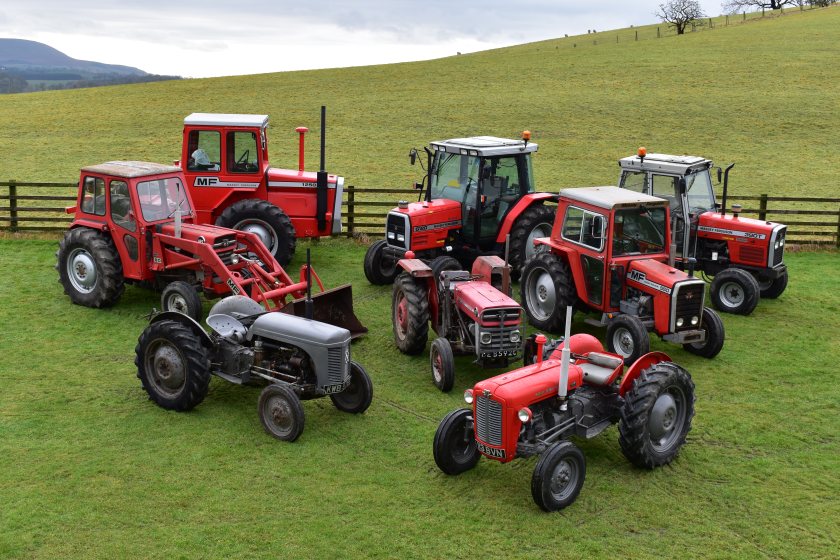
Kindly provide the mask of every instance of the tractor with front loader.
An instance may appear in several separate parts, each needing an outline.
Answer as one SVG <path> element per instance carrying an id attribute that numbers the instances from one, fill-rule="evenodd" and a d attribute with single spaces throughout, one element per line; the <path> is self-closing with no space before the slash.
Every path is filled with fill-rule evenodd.
<path id="1" fill-rule="evenodd" d="M 470 407 L 453 411 L 442 420 L 434 436 L 433 453 L 437 466 L 447 475 L 457 475 L 473 468 L 482 456 L 503 463 L 539 454 L 531 480 L 531 491 L 534 502 L 544 511 L 556 511 L 573 504 L 585 480 L 586 461 L 582 452 L 569 438 L 592 439 L 613 424 L 618 424 L 620 447 L 626 458 L 637 467 L 652 469 L 672 462 L 680 451 L 691 428 L 695 402 L 694 385 L 689 373 L 663 353 L 653 352 L 643 355 L 625 370 L 622 357 L 605 351 L 596 337 L 585 334 L 569 335 L 572 310 L 569 306 L 564 339 L 547 344 L 543 334 L 536 337 L 535 363 L 480 382 L 463 394 Z"/>
<path id="2" fill-rule="evenodd" d="M 304 136 L 308 129 L 299 126 L 299 164 L 297 170 L 273 168 L 269 165 L 267 137 L 268 115 L 240 114 L 192 113 L 184 119 L 181 159 L 175 163 L 182 167 L 194 202 L 197 223 L 212 224 L 257 234 L 282 266 L 289 263 L 295 251 L 297 238 L 326 236 L 341 233 L 341 207 L 345 178 L 325 172 L 325 108 L 321 107 L 321 138 L 320 169 L 317 173 L 304 171 Z"/>
<path id="3" fill-rule="evenodd" d="M 589 314 L 587 323 L 606 328 L 607 348 L 623 357 L 628 366 L 648 352 L 650 345 L 648 331 L 652 331 L 666 341 L 681 344 L 688 352 L 708 358 L 716 356 L 724 345 L 724 325 L 716 312 L 704 306 L 705 281 L 668 265 L 670 232 L 669 203 L 664 199 L 612 186 L 563 189 L 560 193 L 556 219 L 550 237 L 536 239 L 537 252 L 524 266 L 520 285 L 521 301 L 531 324 L 544 331 L 562 332 L 565 320 L 564 311 L 570 304 Z"/>
<path id="4" fill-rule="evenodd" d="M 325 291 L 321 281 L 308 262 L 301 267 L 299 280 L 294 281 L 274 258 L 256 234 L 196 223 L 193 203 L 179 167 L 132 161 L 113 161 L 82 168 L 76 205 L 66 210 L 75 216 L 56 253 L 59 280 L 73 303 L 96 308 L 112 306 L 119 300 L 127 283 L 149 287 L 162 291 L 161 306 L 164 311 L 178 311 L 199 320 L 202 308 L 199 292 L 209 298 L 243 294 L 267 308 L 303 316 L 304 298 L 315 282 L 322 291 L 312 298 L 313 318 L 347 328 L 356 335 L 367 331 L 353 313 L 351 287 L 347 286 Z"/>
<path id="5" fill-rule="evenodd" d="M 646 148 L 640 148 L 637 155 L 619 159 L 620 170 L 619 187 L 667 199 L 671 207 L 672 235 L 671 243 L 675 246 L 675 265 L 685 271 L 693 258 L 695 268 L 705 276 L 712 276 L 710 291 L 712 303 L 720 311 L 746 315 L 754 310 L 761 298 L 778 298 L 784 291 L 788 282 L 788 272 L 783 260 L 787 226 L 774 222 L 740 217 L 741 205 L 733 205 L 731 215 L 726 212 L 728 177 L 734 164 L 729 165 L 724 172 L 721 167 L 716 167 L 718 184 L 723 177 L 722 201 L 720 205 L 716 202 L 711 173 L 713 161 L 700 157 L 647 153 Z"/>
<path id="6" fill-rule="evenodd" d="M 510 266 L 498 256 L 480 256 L 474 261 L 471 271 L 461 270 L 459 262 L 450 257 L 439 257 L 429 266 L 410 252 L 397 263 L 402 271 L 394 281 L 392 301 L 392 319 L 395 342 L 400 351 L 407 354 L 419 354 L 425 349 L 428 338 L 429 321 L 438 337 L 431 344 L 430 360 L 433 382 L 441 391 L 448 392 L 453 388 L 455 372 L 454 355 L 471 355 L 481 367 L 505 367 L 520 356 L 522 341 L 522 308 L 508 295 L 510 288 Z"/>
<path id="7" fill-rule="evenodd" d="M 427 263 L 438 257 L 448 256 L 458 260 L 463 268 L 469 268 L 478 255 L 503 255 L 509 235 L 509 260 L 513 277 L 518 277 L 520 268 L 532 253 L 534 239 L 549 235 L 555 207 L 544 203 L 556 201 L 556 194 L 536 192 L 531 157 L 538 149 L 538 145 L 530 142 L 530 133 L 525 131 L 522 141 L 486 136 L 454 139 L 432 142 L 426 149 L 426 174 L 421 182 L 414 184 L 423 199 L 412 203 L 402 201 L 387 214 L 385 237 L 370 245 L 364 260 L 364 273 L 371 284 L 382 285 L 392 283 L 399 272 L 398 262 L 409 251 Z M 417 160 L 418 150 L 411 150 L 410 157 L 412 164 Z"/>
<path id="8" fill-rule="evenodd" d="M 295 441 L 304 429 L 305 414 L 301 401 L 329 396 L 336 409 L 353 414 L 363 413 L 371 404 L 373 393 L 371 380 L 362 366 L 350 358 L 351 333 L 346 329 L 306 318 L 279 312 L 270 312 L 248 297 L 235 295 L 226 297 L 213 306 L 206 322 L 210 329 L 209 334 L 192 318 L 174 311 L 156 314 L 138 339 L 135 361 L 138 377 L 151 400 L 164 409 L 183 411 L 191 410 L 203 401 L 208 392 L 211 375 L 237 385 L 265 385 L 258 400 L 258 413 L 265 432 L 280 440 Z"/>

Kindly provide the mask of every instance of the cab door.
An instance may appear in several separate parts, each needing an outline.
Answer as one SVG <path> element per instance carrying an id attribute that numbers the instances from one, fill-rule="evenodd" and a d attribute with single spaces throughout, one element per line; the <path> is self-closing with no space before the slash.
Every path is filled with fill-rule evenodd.
<path id="1" fill-rule="evenodd" d="M 603 308 L 606 285 L 605 278 L 605 264 L 606 216 L 594 211 L 574 206 L 569 206 L 566 211 L 561 236 L 565 239 L 578 245 L 581 272 L 587 300 L 594 308 Z"/>
<path id="2" fill-rule="evenodd" d="M 135 208 L 127 180 L 120 178 L 111 178 L 108 187 L 109 213 L 112 226 L 112 236 L 123 265 L 123 273 L 125 277 L 135 279 L 142 278 L 143 239 L 139 231 Z"/>

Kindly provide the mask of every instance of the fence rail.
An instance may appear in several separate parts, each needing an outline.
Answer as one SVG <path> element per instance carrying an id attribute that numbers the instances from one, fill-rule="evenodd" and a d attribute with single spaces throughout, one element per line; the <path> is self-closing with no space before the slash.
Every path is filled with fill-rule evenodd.
<path id="1" fill-rule="evenodd" d="M 735 203 L 743 204 L 742 215 L 759 219 L 777 221 L 788 225 L 787 243 L 840 247 L 840 198 L 771 196 L 764 194 L 757 196 L 729 196 L 727 203 L 728 210 Z M 73 218 L 65 213 L 65 207 L 75 203 L 77 183 L 42 183 L 11 180 L 0 184 L 0 231 L 19 232 L 45 232 L 65 230 Z M 418 192 L 412 189 L 382 188 L 371 188 L 347 186 L 343 206 L 344 225 L 342 235 L 351 237 L 360 234 L 383 235 L 386 212 L 401 199 L 412 201 L 417 199 Z M 51 189 L 50 194 L 37 194 L 47 189 Z M 387 195 L 397 195 L 388 201 Z M 780 202 L 789 207 L 779 206 Z M 788 221 L 787 216 L 795 217 Z"/>

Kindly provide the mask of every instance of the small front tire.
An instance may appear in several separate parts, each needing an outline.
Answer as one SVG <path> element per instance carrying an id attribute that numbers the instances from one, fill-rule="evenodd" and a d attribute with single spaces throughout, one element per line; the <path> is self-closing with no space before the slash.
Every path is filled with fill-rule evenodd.
<path id="1" fill-rule="evenodd" d="M 200 297 L 194 286 L 184 281 L 175 281 L 168 284 L 164 289 L 161 296 L 161 307 L 163 311 L 174 311 L 179 312 L 190 317 L 200 323 L 202 312 L 202 307 Z"/>
<path id="2" fill-rule="evenodd" d="M 788 274 L 786 269 L 781 275 L 770 281 L 764 282 L 759 282 L 760 291 L 760 295 L 762 298 L 775 299 L 779 297 L 786 289 L 788 282 Z"/>
<path id="3" fill-rule="evenodd" d="M 373 394 L 373 386 L 369 376 L 363 367 L 355 361 L 350 361 L 350 383 L 341 393 L 331 394 L 330 398 L 334 406 L 341 411 L 353 414 L 359 414 L 365 412 L 372 402 Z"/>
<path id="4" fill-rule="evenodd" d="M 561 441 L 551 447 L 542 455 L 533 472 L 531 488 L 534 501 L 542 509 L 549 512 L 558 511 L 570 505 L 575 501 L 581 490 L 585 479 L 586 464 L 584 455 L 574 444 L 568 441 Z"/>
<path id="5" fill-rule="evenodd" d="M 436 338 L 432 344 L 430 354 L 430 360 L 433 382 L 442 392 L 449 392 L 453 388 L 455 375 L 454 370 L 454 357 L 450 342 L 444 338 Z"/>
<path id="6" fill-rule="evenodd" d="M 725 338 L 725 331 L 723 323 L 719 315 L 713 310 L 709 308 L 703 308 L 702 325 L 706 332 L 704 341 L 700 343 L 688 343 L 683 345 L 684 349 L 689 352 L 696 355 L 707 358 L 713 358 L 722 350 Z"/>
<path id="7" fill-rule="evenodd" d="M 619 315 L 610 321 L 607 328 L 607 349 L 611 352 L 623 356 L 624 364 L 629 366 L 650 350 L 650 341 L 648 333 L 641 320 L 637 317 L 630 315 Z"/>
<path id="8" fill-rule="evenodd" d="M 451 412 L 442 420 L 434 435 L 433 450 L 435 462 L 442 472 L 449 475 L 457 475 L 474 468 L 480 458 L 475 440 L 472 413 L 471 409 L 460 409 Z"/>
<path id="9" fill-rule="evenodd" d="M 369 247 L 364 257 L 363 266 L 364 272 L 366 277 L 371 284 L 378 285 L 384 285 L 392 283 L 399 272 L 396 261 L 385 254 L 385 249 L 387 245 L 387 240 L 378 240 Z"/>
<path id="10" fill-rule="evenodd" d="M 268 434 L 280 440 L 294 442 L 303 432 L 305 420 L 303 407 L 300 400 L 294 392 L 285 385 L 275 384 L 270 384 L 261 391 L 258 403 L 258 411 L 262 425 Z"/>

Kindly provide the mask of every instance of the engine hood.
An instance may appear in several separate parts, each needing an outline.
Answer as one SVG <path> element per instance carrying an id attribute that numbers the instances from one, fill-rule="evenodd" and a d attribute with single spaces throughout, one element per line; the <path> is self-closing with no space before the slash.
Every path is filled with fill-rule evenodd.
<path id="1" fill-rule="evenodd" d="M 296 187 L 313 187 L 317 186 L 317 173 L 313 172 L 274 168 L 269 168 L 267 172 L 267 177 L 269 182 L 269 186 L 280 187 L 285 186 Z M 338 175 L 328 174 L 328 184 L 335 185 L 338 180 Z M 280 184 L 270 184 L 272 183 L 282 183 Z"/>
<path id="2" fill-rule="evenodd" d="M 667 294 L 671 293 L 675 284 L 690 278 L 687 274 L 664 263 L 650 259 L 631 260 L 627 274 L 628 285 L 641 290 L 646 293 L 654 293 L 659 292 Z"/>
<path id="3" fill-rule="evenodd" d="M 538 364 L 534 364 L 486 379 L 476 384 L 473 390 L 474 395 L 481 395 L 488 390 L 495 400 L 502 400 L 507 407 L 519 408 L 540 401 L 557 394 L 561 370 L 561 360 L 550 359 Z M 582 369 L 574 364 L 570 364 L 569 370 L 568 385 L 569 390 L 578 388 L 582 381 Z"/>
<path id="4" fill-rule="evenodd" d="M 460 223 L 461 215 L 461 205 L 458 201 L 447 199 L 435 199 L 437 200 L 415 202 L 409 203 L 406 208 L 394 208 L 391 212 L 396 212 L 410 216 L 413 225 L 417 221 L 425 224 L 438 223 L 452 219 L 457 219 Z"/>
<path id="5" fill-rule="evenodd" d="M 722 216 L 716 212 L 705 212 L 699 216 L 699 231 L 714 234 L 718 234 L 723 237 L 736 238 L 740 240 L 764 240 L 769 239 L 772 231 L 781 224 L 750 218 L 736 217 L 731 214 Z"/>
<path id="6" fill-rule="evenodd" d="M 248 331 L 247 337 L 250 341 L 254 336 L 258 336 L 269 339 L 280 340 L 297 345 L 329 347 L 340 345 L 349 345 L 351 336 L 349 330 L 318 321 L 303 318 L 280 312 L 273 312 L 262 315 L 255 320 Z"/>
<path id="7" fill-rule="evenodd" d="M 182 224 L 180 237 L 186 240 L 202 243 L 215 244 L 223 240 L 229 239 L 231 243 L 235 240 L 236 231 L 231 229 L 211 225 L 189 224 Z M 175 227 L 174 223 L 171 222 L 160 225 L 160 233 L 170 236 L 175 236 Z"/>
<path id="8" fill-rule="evenodd" d="M 484 311 L 492 309 L 506 309 L 511 308 L 520 311 L 516 318 L 521 316 L 521 309 L 517 302 L 485 281 L 469 281 L 456 284 L 454 291 L 455 300 L 459 308 L 474 320 L 479 322 Z"/>

